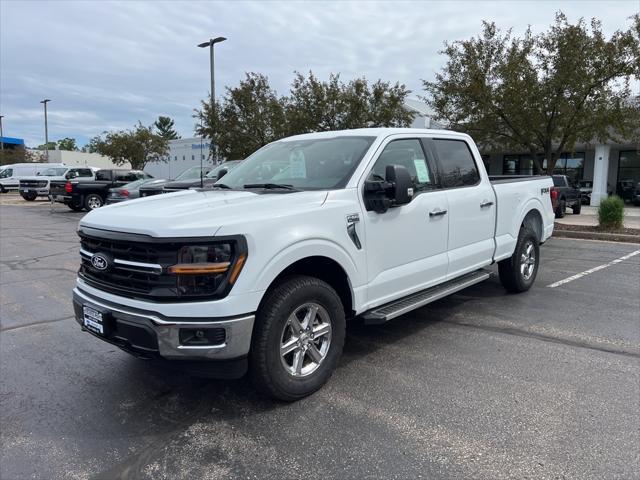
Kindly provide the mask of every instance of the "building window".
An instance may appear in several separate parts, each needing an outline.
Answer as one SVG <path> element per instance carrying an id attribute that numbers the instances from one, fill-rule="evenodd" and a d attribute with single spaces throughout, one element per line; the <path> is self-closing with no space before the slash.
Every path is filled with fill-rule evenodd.
<path id="1" fill-rule="evenodd" d="M 182 158 L 183 161 L 187 160 L 186 159 L 185 155 L 183 155 Z"/>
<path id="2" fill-rule="evenodd" d="M 636 150 L 632 150 L 628 151 L 620 151 L 619 153 L 618 172 L 616 190 L 617 194 L 626 200 L 630 200 L 635 187 L 640 181 L 640 152 Z"/>
<path id="3" fill-rule="evenodd" d="M 201 156 L 202 161 L 203 160 L 205 159 L 205 155 L 203 153 Z"/>
<path id="4" fill-rule="evenodd" d="M 190 156 L 192 157 L 192 161 L 195 160 L 195 155 Z"/>
<path id="5" fill-rule="evenodd" d="M 519 155 L 504 155 L 503 160 L 503 175 L 517 175 L 519 172 Z"/>
<path id="6" fill-rule="evenodd" d="M 177 154 L 174 158 L 175 161 L 179 160 L 178 159 Z"/>
<path id="7" fill-rule="evenodd" d="M 553 170 L 553 174 L 567 175 L 571 181 L 575 183 L 583 179 L 584 163 L 585 156 L 584 152 L 578 152 L 574 153 L 563 153 L 557 161 Z"/>

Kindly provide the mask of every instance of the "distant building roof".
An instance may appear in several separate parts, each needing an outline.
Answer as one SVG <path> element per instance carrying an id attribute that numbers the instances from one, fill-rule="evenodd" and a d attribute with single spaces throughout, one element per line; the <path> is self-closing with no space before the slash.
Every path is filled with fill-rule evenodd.
<path id="1" fill-rule="evenodd" d="M 4 144 L 20 145 L 24 145 L 24 140 L 19 138 L 7 137 L 2 136 L 4 137 L 0 137 L 0 141 Z"/>

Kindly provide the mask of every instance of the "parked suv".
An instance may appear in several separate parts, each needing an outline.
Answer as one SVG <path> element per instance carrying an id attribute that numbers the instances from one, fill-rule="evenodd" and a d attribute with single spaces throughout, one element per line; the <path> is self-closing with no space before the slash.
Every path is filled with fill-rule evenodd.
<path id="1" fill-rule="evenodd" d="M 79 181 L 89 181 L 93 180 L 98 169 L 93 167 L 70 167 L 64 166 L 62 167 L 55 167 L 49 168 L 40 173 L 35 176 L 22 178 L 19 182 L 19 190 L 22 197 L 28 201 L 33 201 L 39 196 L 49 196 L 50 190 L 50 181 L 64 181 L 72 179 L 76 179 Z"/>
<path id="2" fill-rule="evenodd" d="M 192 167 L 182 172 L 174 181 L 181 181 L 200 180 L 201 176 L 209 173 L 212 168 L 208 166 L 201 168 L 197 165 L 196 167 Z M 141 187 L 139 196 L 144 197 L 156 195 L 164 193 L 163 189 L 166 184 L 173 181 L 171 180 L 167 180 L 162 182 L 154 182 Z"/>
<path id="3" fill-rule="evenodd" d="M 578 186 L 581 196 L 581 200 L 582 204 L 586 204 L 589 205 L 591 201 L 591 196 L 593 188 L 593 181 L 588 180 L 582 180 L 578 182 Z"/>
<path id="4" fill-rule="evenodd" d="M 204 187 L 202 188 L 207 188 L 213 185 L 221 178 L 240 164 L 243 160 L 230 160 L 222 163 L 211 170 L 201 179 L 176 180 L 165 184 L 163 188 L 163 193 L 169 193 L 186 189 Z"/>
<path id="5" fill-rule="evenodd" d="M 345 339 L 346 322 L 358 316 L 371 325 L 383 323 L 490 277 L 486 268 L 496 261 L 503 286 L 511 292 L 524 292 L 534 284 L 540 260 L 539 245 L 550 237 L 554 227 L 550 192 L 553 182 L 549 177 L 489 177 L 474 141 L 465 134 L 438 130 L 380 128 L 314 133 L 283 139 L 262 148 L 221 179 L 211 190 L 192 190 L 146 198 L 90 212 L 79 223 L 81 265 L 72 298 L 76 319 L 84 331 L 139 357 L 173 361 L 191 369 L 227 378 L 241 376 L 248 371 L 258 389 L 277 398 L 292 401 L 311 394 L 325 383 L 338 365 Z"/>
<path id="6" fill-rule="evenodd" d="M 73 210 L 78 211 L 85 209 L 89 211 L 96 209 L 104 205 L 110 188 L 119 187 L 131 182 L 139 179 L 152 178 L 151 176 L 142 171 L 137 170 L 115 169 L 103 169 L 96 172 L 95 181 L 85 182 L 80 182 L 76 180 L 60 181 L 55 181 L 51 182 L 51 194 L 54 201 L 63 203 Z"/>

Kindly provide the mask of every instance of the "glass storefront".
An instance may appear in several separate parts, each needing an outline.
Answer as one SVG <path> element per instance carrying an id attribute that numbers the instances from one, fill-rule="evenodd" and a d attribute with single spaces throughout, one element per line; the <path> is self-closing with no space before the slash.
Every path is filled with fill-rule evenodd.
<path id="1" fill-rule="evenodd" d="M 631 200 L 635 188 L 640 182 L 640 153 L 636 150 L 631 150 L 627 151 L 619 151 L 618 173 L 617 178 L 616 193 L 624 199 L 627 200 Z"/>
<path id="2" fill-rule="evenodd" d="M 585 158 L 585 152 L 577 152 L 573 153 L 563 153 L 557 161 L 554 168 L 553 173 L 558 174 L 567 175 L 572 181 L 576 182 L 583 179 Z M 512 154 L 503 156 L 503 175 L 533 175 L 541 173 L 535 165 L 534 158 L 531 154 Z M 536 157 L 542 164 L 544 172 L 547 168 L 547 161 L 542 154 L 537 154 Z"/>

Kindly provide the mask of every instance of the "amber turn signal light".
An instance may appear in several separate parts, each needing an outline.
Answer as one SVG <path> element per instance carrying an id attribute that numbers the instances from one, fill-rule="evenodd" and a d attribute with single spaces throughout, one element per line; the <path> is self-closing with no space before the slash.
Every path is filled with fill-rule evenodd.
<path id="1" fill-rule="evenodd" d="M 242 269 L 246 260 L 246 255 L 247 254 L 244 253 L 240 254 L 237 260 L 232 269 L 231 274 L 229 279 L 229 283 L 232 285 L 234 284 Z"/>
<path id="2" fill-rule="evenodd" d="M 174 265 L 168 268 L 168 272 L 172 274 L 178 274 L 185 275 L 194 274 L 192 275 L 201 274 L 226 273 L 231 263 L 227 262 L 220 262 L 218 263 L 204 263 L 182 264 Z"/>

